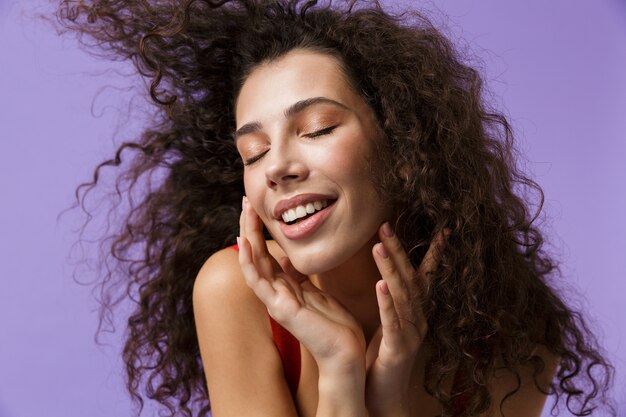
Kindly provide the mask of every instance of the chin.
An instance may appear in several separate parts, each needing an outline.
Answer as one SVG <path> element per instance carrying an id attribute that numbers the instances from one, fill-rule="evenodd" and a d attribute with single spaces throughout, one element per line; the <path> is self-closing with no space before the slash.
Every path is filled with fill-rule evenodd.
<path id="1" fill-rule="evenodd" d="M 360 248 L 354 248 L 354 250 L 346 250 L 345 246 L 340 250 L 326 246 L 322 248 L 317 248 L 313 245 L 305 248 L 287 248 L 281 245 L 286 254 L 297 271 L 303 274 L 308 275 L 319 274 L 327 272 L 340 266 L 349 260 Z"/>
<path id="2" fill-rule="evenodd" d="M 301 257 L 295 256 L 294 258 L 290 257 L 290 260 L 295 269 L 301 273 L 309 276 L 314 274 L 318 274 L 326 272 L 332 269 L 337 266 L 331 263 L 325 262 L 319 256 L 311 255 L 313 256 Z"/>

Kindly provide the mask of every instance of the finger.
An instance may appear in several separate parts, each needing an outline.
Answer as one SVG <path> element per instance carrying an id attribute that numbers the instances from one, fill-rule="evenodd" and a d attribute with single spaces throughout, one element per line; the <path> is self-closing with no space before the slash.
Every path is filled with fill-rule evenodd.
<path id="1" fill-rule="evenodd" d="M 308 277 L 298 272 L 293 266 L 290 261 L 288 257 L 284 256 L 279 262 L 280 266 L 284 273 L 284 278 L 286 282 L 292 289 L 292 291 L 296 296 L 298 300 L 301 304 L 304 304 L 304 296 L 303 298 L 301 283 L 308 279 Z"/>
<path id="2" fill-rule="evenodd" d="M 411 283 L 415 270 L 399 239 L 392 229 L 389 223 L 385 222 L 379 229 L 379 236 L 395 266 L 398 269 L 400 276 L 404 278 L 405 282 Z"/>
<path id="3" fill-rule="evenodd" d="M 245 214 L 244 207 L 245 209 L 245 204 L 244 202 L 246 197 L 244 195 L 242 198 L 242 210 L 240 214 L 239 225 L 240 229 L 239 236 L 243 237 L 247 237 L 247 235 L 245 229 Z"/>
<path id="4" fill-rule="evenodd" d="M 328 305 L 327 299 L 323 293 L 309 281 L 307 281 L 302 284 L 302 297 L 304 301 L 308 308 L 314 309 L 319 312 L 323 312 Z"/>
<path id="5" fill-rule="evenodd" d="M 274 266 L 271 259 L 273 259 L 269 253 L 267 246 L 267 243 L 263 235 L 263 223 L 253 208 L 248 199 L 244 195 L 243 204 L 245 231 L 247 235 L 246 238 L 250 241 L 252 252 L 253 262 L 258 266 L 259 270 L 265 277 L 269 278 L 274 276 Z"/>
<path id="6" fill-rule="evenodd" d="M 360 326 L 350 311 L 340 301 L 316 287 L 309 279 L 302 283 L 303 295 L 307 310 L 314 312 L 323 316 L 329 320 L 341 325 L 349 329 L 360 328 Z"/>
<path id="7" fill-rule="evenodd" d="M 392 348 L 399 347 L 404 344 L 409 340 L 414 341 L 422 341 L 427 331 L 428 326 L 420 306 L 415 307 L 415 311 L 412 317 L 405 317 L 399 315 L 392 296 L 385 280 L 380 280 L 376 286 L 377 301 L 379 306 L 379 312 L 381 320 L 382 336 L 385 345 Z"/>
<path id="8" fill-rule="evenodd" d="M 374 246 L 375 260 L 377 265 L 386 285 L 383 289 L 386 289 L 389 293 L 393 303 L 399 327 L 404 329 L 408 324 L 421 335 L 425 332 L 426 320 L 422 308 L 420 296 L 421 292 L 417 286 L 413 291 L 408 291 L 406 282 L 412 278 L 405 278 L 401 277 L 399 270 L 395 267 L 394 262 L 387 252 L 383 243 L 379 243 Z"/>
<path id="9" fill-rule="evenodd" d="M 271 304 L 271 302 L 275 294 L 275 291 L 271 284 L 267 279 L 260 275 L 258 270 L 253 261 L 251 247 L 249 241 L 244 237 L 238 237 L 239 253 L 239 261 L 246 283 L 254 292 L 257 296 L 266 306 Z"/>
<path id="10" fill-rule="evenodd" d="M 382 337 L 389 346 L 395 346 L 400 340 L 401 323 L 398 316 L 391 293 L 390 292 L 386 280 L 379 280 L 376 285 L 376 293 L 382 329 Z"/>
<path id="11" fill-rule="evenodd" d="M 406 316 L 411 314 L 410 295 L 406 283 L 407 279 L 402 277 L 394 261 L 391 257 L 383 242 L 375 244 L 372 251 L 375 262 L 383 278 L 400 314 Z"/>

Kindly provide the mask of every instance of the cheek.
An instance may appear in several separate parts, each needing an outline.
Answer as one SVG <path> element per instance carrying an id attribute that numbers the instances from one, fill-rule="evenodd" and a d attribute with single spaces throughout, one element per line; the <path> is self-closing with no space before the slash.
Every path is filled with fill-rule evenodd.
<path id="1" fill-rule="evenodd" d="M 333 171 L 335 180 L 344 184 L 352 184 L 362 186 L 368 186 L 372 183 L 370 164 L 370 148 L 363 143 L 369 138 L 361 137 L 355 137 L 342 142 L 340 146 L 336 146 L 331 149 L 326 150 L 324 159 L 326 166 Z"/>
<path id="2" fill-rule="evenodd" d="M 255 211 L 263 218 L 265 216 L 262 212 L 263 205 L 262 202 L 263 197 L 261 192 L 264 185 L 262 177 L 257 174 L 251 174 L 249 175 L 244 173 L 244 188 L 245 194 Z"/>

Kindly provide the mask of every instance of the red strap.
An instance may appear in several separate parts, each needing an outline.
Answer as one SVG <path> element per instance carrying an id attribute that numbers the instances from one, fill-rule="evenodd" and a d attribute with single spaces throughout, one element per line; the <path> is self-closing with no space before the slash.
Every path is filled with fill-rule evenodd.
<path id="1" fill-rule="evenodd" d="M 273 319 L 268 316 L 270 323 L 274 342 L 279 352 L 283 366 L 284 374 L 292 396 L 295 400 L 300 378 L 301 366 L 300 345 L 299 341 L 289 332 Z M 228 247 L 238 251 L 238 247 L 236 244 Z"/>
<path id="2" fill-rule="evenodd" d="M 293 398 L 295 399 L 299 383 L 301 367 L 300 344 L 298 340 L 278 323 L 270 317 L 270 322 L 274 341 L 277 347 L 283 364 L 284 374 Z"/>

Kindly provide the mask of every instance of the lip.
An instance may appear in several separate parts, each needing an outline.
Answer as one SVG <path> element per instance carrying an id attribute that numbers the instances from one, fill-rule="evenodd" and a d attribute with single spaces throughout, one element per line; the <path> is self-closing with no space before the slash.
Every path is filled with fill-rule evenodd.
<path id="1" fill-rule="evenodd" d="M 310 193 L 306 193 L 304 194 L 300 194 L 294 197 L 287 199 L 280 200 L 275 206 L 273 210 L 273 214 L 275 219 L 282 221 L 282 215 L 286 210 L 297 207 L 299 205 L 304 205 L 317 201 L 326 200 L 336 200 L 336 198 L 332 196 L 320 194 Z"/>
<path id="2" fill-rule="evenodd" d="M 321 210 L 316 212 L 309 217 L 295 224 L 289 225 L 281 221 L 280 226 L 281 230 L 285 237 L 291 240 L 297 240 L 306 238 L 313 234 L 324 222 L 336 206 L 335 201 L 332 201 L 328 206 Z"/>

